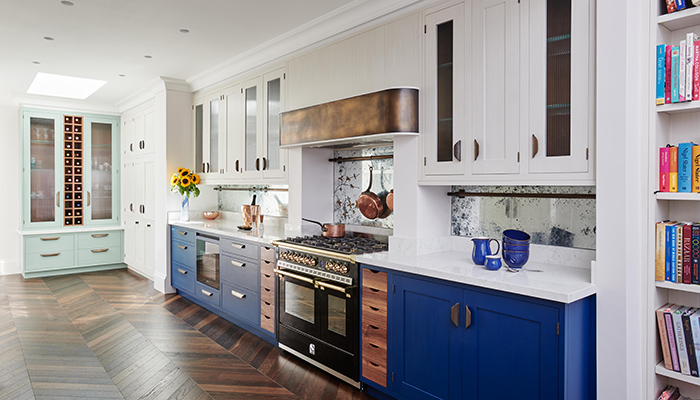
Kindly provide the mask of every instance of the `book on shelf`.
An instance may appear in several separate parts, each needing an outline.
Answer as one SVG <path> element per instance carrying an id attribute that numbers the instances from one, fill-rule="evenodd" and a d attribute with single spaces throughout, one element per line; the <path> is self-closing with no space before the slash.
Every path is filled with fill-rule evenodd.
<path id="1" fill-rule="evenodd" d="M 661 221 L 656 223 L 655 230 L 655 281 L 666 281 L 666 226 L 669 221 Z"/>
<path id="2" fill-rule="evenodd" d="M 667 336 L 669 343 L 669 348 L 671 355 L 672 369 L 677 372 L 681 372 L 679 358 L 674 331 L 673 318 L 674 313 L 682 306 L 679 305 L 673 305 L 669 308 L 664 310 L 664 317 L 665 327 L 667 331 Z"/>
<path id="3" fill-rule="evenodd" d="M 669 149 L 669 192 L 678 192 L 678 147 L 670 146 Z"/>
<path id="4" fill-rule="evenodd" d="M 676 245 L 675 255 L 676 257 L 675 263 L 676 273 L 676 280 L 673 282 L 679 283 L 683 283 L 683 228 L 686 223 L 679 223 L 675 225 L 676 231 L 675 241 Z"/>
<path id="5" fill-rule="evenodd" d="M 663 358 L 665 368 L 671 370 L 673 369 L 673 367 L 669 345 L 668 334 L 667 330 L 665 326 L 664 313 L 670 311 L 672 304 L 668 303 L 656 310 L 657 323 L 659 332 Z"/>
<path id="6" fill-rule="evenodd" d="M 686 66 L 687 62 L 686 55 L 687 47 L 686 40 L 681 40 L 679 44 L 678 73 L 678 102 L 686 102 Z"/>
<path id="7" fill-rule="evenodd" d="M 669 178 L 670 154 L 669 147 L 665 146 L 660 148 L 659 155 L 659 190 L 663 192 L 669 192 Z"/>
<path id="8" fill-rule="evenodd" d="M 677 10 L 676 7 L 676 0 L 666 0 L 667 12 L 670 13 L 674 12 Z"/>
<path id="9" fill-rule="evenodd" d="M 696 101 L 700 100 L 700 42 L 696 39 L 693 43 L 694 52 L 693 67 L 693 89 L 692 100 Z"/>
<path id="10" fill-rule="evenodd" d="M 665 104 L 669 104 L 672 103 L 671 98 L 671 82 L 672 82 L 671 78 L 672 74 L 671 75 L 672 65 L 672 46 L 666 44 L 665 49 L 665 77 L 664 81 L 665 89 L 664 87 L 665 97 Z"/>
<path id="11" fill-rule="evenodd" d="M 691 175 L 692 183 L 692 192 L 696 193 L 700 193 L 700 145 L 693 146 L 692 155 L 693 159 L 692 164 L 692 177 Z"/>
<path id="12" fill-rule="evenodd" d="M 700 368 L 700 309 L 698 309 L 689 317 L 693 339 L 693 346 L 695 353 L 697 363 Z"/>
<path id="13" fill-rule="evenodd" d="M 676 223 L 670 223 L 666 225 L 666 250 L 665 252 L 666 256 L 665 269 L 666 281 L 676 282 L 676 272 L 675 263 L 676 257 L 675 250 Z"/>
<path id="14" fill-rule="evenodd" d="M 685 54 L 686 58 L 686 73 L 685 75 L 686 79 L 685 90 L 686 88 L 685 101 L 692 101 L 693 77 L 694 55 L 694 43 L 698 36 L 691 32 L 686 34 L 686 50 Z"/>
<path id="15" fill-rule="evenodd" d="M 673 46 L 671 52 L 671 103 L 679 103 L 679 71 L 680 65 L 679 61 L 680 55 L 680 46 Z"/>
<path id="16" fill-rule="evenodd" d="M 700 224 L 694 223 L 691 228 L 691 284 L 700 284 Z"/>
<path id="17" fill-rule="evenodd" d="M 690 318 L 699 308 L 695 308 L 687 307 L 681 316 L 686 351 L 687 352 L 690 374 L 692 376 L 696 377 L 700 376 L 698 372 L 698 362 L 695 351 L 694 340 L 691 327 Z"/>
<path id="18" fill-rule="evenodd" d="M 692 192 L 693 157 L 692 156 L 694 143 L 685 142 L 678 145 L 678 192 L 688 193 Z"/>
<path id="19" fill-rule="evenodd" d="M 687 284 L 692 284 L 691 251 L 691 246 L 692 224 L 688 223 L 684 223 L 682 229 L 683 233 L 682 240 L 682 283 Z"/>
<path id="20" fill-rule="evenodd" d="M 682 315 L 689 308 L 685 306 L 681 306 L 673 311 L 672 317 L 673 327 L 678 356 L 680 367 L 680 372 L 685 375 L 690 375 L 690 367 L 688 353 L 686 347 L 685 338 L 682 320 Z"/>
<path id="21" fill-rule="evenodd" d="M 666 47 L 663 43 L 657 46 L 656 80 L 656 104 L 660 105 L 665 103 L 665 91 L 664 87 L 665 71 L 665 61 Z"/>
<path id="22" fill-rule="evenodd" d="M 662 392 L 659 396 L 657 400 L 680 400 L 680 392 L 679 388 L 672 386 L 667 386 Z M 675 0 L 670 0 L 673 1 Z"/>
<path id="23" fill-rule="evenodd" d="M 685 9 L 687 6 L 687 1 L 685 0 L 676 0 L 676 9 L 677 11 Z"/>

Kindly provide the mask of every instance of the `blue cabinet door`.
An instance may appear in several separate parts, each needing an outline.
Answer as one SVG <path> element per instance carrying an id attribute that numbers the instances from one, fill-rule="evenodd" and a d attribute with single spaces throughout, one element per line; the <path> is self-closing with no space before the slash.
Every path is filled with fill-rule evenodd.
<path id="1" fill-rule="evenodd" d="M 459 288 L 396 275 L 394 280 L 395 290 L 394 322 L 396 326 L 394 360 L 395 379 L 393 383 L 395 392 L 412 399 L 461 399 L 462 381 L 461 371 L 463 349 L 462 343 L 464 312 L 460 312 L 457 326 L 452 321 L 452 309 L 456 306 L 458 311 L 462 309 L 463 290 Z"/>
<path id="2" fill-rule="evenodd" d="M 560 348 L 558 332 L 559 311 L 557 307 L 474 291 L 464 290 L 464 307 L 468 307 L 471 315 L 471 325 L 464 330 L 464 368 L 463 372 L 464 398 L 475 399 L 562 399 L 562 389 L 558 375 L 560 368 Z"/>

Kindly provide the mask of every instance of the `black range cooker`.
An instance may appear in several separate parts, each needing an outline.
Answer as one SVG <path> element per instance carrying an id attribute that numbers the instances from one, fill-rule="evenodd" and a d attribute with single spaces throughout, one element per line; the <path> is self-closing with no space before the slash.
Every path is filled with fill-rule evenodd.
<path id="1" fill-rule="evenodd" d="M 344 238 L 332 238 L 320 236 L 295 237 L 273 242 L 278 248 L 278 259 L 275 271 L 278 278 L 277 303 L 278 316 L 277 337 L 280 347 L 333 374 L 359 388 L 359 284 L 359 268 L 355 260 L 355 255 L 388 250 L 387 237 L 347 231 Z"/>

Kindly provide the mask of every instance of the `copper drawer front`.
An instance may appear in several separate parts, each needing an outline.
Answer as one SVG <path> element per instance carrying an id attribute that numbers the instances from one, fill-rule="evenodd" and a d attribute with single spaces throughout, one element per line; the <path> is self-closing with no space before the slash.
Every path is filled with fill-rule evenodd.
<path id="1" fill-rule="evenodd" d="M 386 273 L 363 268 L 362 279 L 362 331 L 361 335 L 362 351 L 362 376 L 376 383 L 386 387 L 387 383 L 387 328 L 388 282 Z"/>
<path id="2" fill-rule="evenodd" d="M 274 261 L 265 260 L 264 253 L 265 251 L 264 246 L 261 250 L 261 258 L 260 289 L 260 303 L 261 307 L 260 316 L 260 327 L 272 333 L 275 333 L 275 276 L 273 271 L 274 267 Z"/>
<path id="3" fill-rule="evenodd" d="M 261 255 L 260 259 L 268 261 L 272 263 L 275 261 L 275 248 L 273 247 L 266 246 L 262 246 L 260 247 L 261 251 Z"/>

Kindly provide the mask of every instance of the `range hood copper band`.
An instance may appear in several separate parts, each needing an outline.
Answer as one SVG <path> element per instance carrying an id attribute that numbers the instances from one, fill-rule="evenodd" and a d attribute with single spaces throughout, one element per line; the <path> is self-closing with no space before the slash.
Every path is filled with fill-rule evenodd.
<path id="1" fill-rule="evenodd" d="M 288 147 L 301 146 L 306 144 L 354 138 L 366 140 L 375 135 L 397 133 L 418 133 L 418 88 L 393 88 L 287 112 L 281 114 L 281 122 L 280 145 Z"/>
<path id="2" fill-rule="evenodd" d="M 301 251 L 305 252 L 338 259 L 342 259 L 356 264 L 356 255 L 352 254 L 344 254 L 305 246 L 278 241 L 271 241 L 271 244 L 277 247 L 283 247 L 292 250 Z"/>

